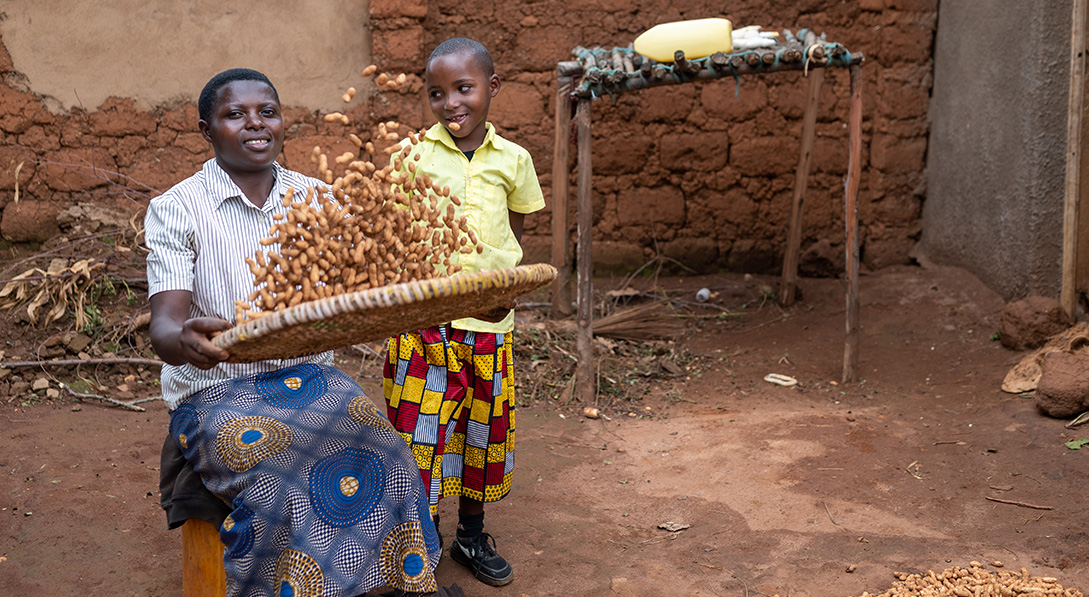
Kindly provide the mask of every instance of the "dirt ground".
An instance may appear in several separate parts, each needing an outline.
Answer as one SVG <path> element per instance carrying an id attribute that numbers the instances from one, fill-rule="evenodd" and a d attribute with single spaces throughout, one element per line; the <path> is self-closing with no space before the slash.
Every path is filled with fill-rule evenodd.
<path id="1" fill-rule="evenodd" d="M 667 375 L 629 383 L 629 398 L 608 400 L 601 419 L 584 418 L 580 407 L 537 396 L 518 410 L 518 459 L 511 496 L 488 509 L 487 527 L 515 568 L 516 581 L 498 590 L 478 583 L 445 556 L 437 571 L 441 583 L 459 582 L 469 594 L 519 597 L 616 595 L 851 596 L 888 590 L 896 572 L 936 572 L 971 562 L 1056 578 L 1066 587 L 1089 590 L 1089 507 L 1085 498 L 1089 450 L 1071 450 L 1063 443 L 1089 434 L 1037 413 L 1032 399 L 1000 392 L 1001 377 L 1022 356 L 993 341 L 1003 301 L 964 271 L 946 268 L 894 267 L 862 277 L 860 381 L 837 385 L 842 371 L 845 302 L 841 280 L 803 279 L 801 301 L 782 310 L 760 293 L 773 279 L 725 275 L 658 279 L 659 287 L 688 298 L 706 286 L 728 313 L 709 308 L 693 310 L 677 349 L 688 356 Z M 158 456 L 168 418 L 161 402 L 146 403 L 147 412 L 134 412 L 94 400 L 28 399 L 0 395 L 0 586 L 4 595 L 181 595 L 180 533 L 168 531 L 157 500 Z M 344 350 L 341 364 L 381 401 L 378 357 Z M 155 394 L 145 369 L 124 382 L 131 398 Z M 29 343 L 8 339 L 4 361 L 20 360 Z M 762 380 L 769 372 L 793 376 L 799 385 L 785 388 Z M 456 503 L 442 502 L 444 533 L 451 535 Z M 528 307 L 519 316 L 527 330 L 544 315 Z M 687 527 L 674 532 L 659 527 L 668 521 Z M 9 339 L 22 334 L 7 323 Z"/>

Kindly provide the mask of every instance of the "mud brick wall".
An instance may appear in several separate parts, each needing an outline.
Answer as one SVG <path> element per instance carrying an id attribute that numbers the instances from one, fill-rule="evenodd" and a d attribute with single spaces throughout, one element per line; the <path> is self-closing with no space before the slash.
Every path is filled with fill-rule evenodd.
<path id="1" fill-rule="evenodd" d="M 503 86 L 490 115 L 502 134 L 531 150 L 550 207 L 526 220 L 527 261 L 549 260 L 555 66 L 577 46 L 625 46 L 644 30 L 660 22 L 715 16 L 731 18 L 735 26 L 756 25 L 775 30 L 809 28 L 864 55 L 864 140 L 860 208 L 863 263 L 872 268 L 906 262 L 919 235 L 927 136 L 927 113 L 938 0 L 861 0 L 834 4 L 809 0 L 775 3 L 740 0 L 721 14 L 721 3 L 699 0 L 690 2 L 594 0 L 573 4 L 554 0 L 503 2 L 488 0 L 467 4 L 450 0 L 370 0 L 372 57 L 385 71 L 418 74 L 434 45 L 454 35 L 475 38 L 491 48 Z M 801 73 L 778 73 L 641 91 L 593 104 L 595 265 L 601 273 L 635 267 L 658 251 L 700 271 L 723 269 L 767 273 L 778 272 L 785 243 L 806 84 Z M 129 98 L 112 98 L 96 109 L 51 113 L 41 98 L 26 90 L 0 39 L 0 237 L 15 242 L 40 240 L 58 231 L 57 215 L 76 203 L 91 201 L 133 207 L 193 172 L 211 153 L 195 129 L 195 105 L 167 105 L 143 111 Z M 804 218 L 802 272 L 834 276 L 843 266 L 843 184 L 847 166 L 847 71 L 831 68 L 825 80 Z M 309 150 L 317 143 L 335 155 L 347 149 L 343 127 L 323 122 L 319 110 L 287 107 L 288 135 L 284 164 L 311 173 Z M 369 124 L 392 119 L 423 128 L 432 122 L 417 79 L 405 91 L 381 94 L 348 112 L 358 122 Z M 573 161 L 570 221 L 574 221 Z M 13 202 L 17 178 L 20 200 Z"/>
<path id="2" fill-rule="evenodd" d="M 598 271 L 636 266 L 659 251 L 701 271 L 719 269 L 776 272 L 781 266 L 798 152 L 806 83 L 801 73 L 778 73 L 757 77 L 657 88 L 593 103 L 594 264 Z M 834 4 L 814 1 L 771 3 L 744 0 L 729 4 L 726 15 L 737 27 L 756 24 L 773 30 L 809 28 L 864 55 L 864 149 L 860 199 L 861 238 L 863 262 L 871 268 L 906 262 L 919 235 L 927 135 L 927 115 L 937 0 L 861 0 Z M 617 0 L 513 2 L 483 1 L 469 5 L 451 0 L 371 0 L 372 50 L 376 61 L 396 69 L 415 70 L 436 44 L 449 37 L 466 35 L 490 47 L 505 85 L 493 105 L 492 118 L 500 131 L 530 149 L 548 197 L 551 183 L 556 61 L 569 60 L 574 46 L 623 46 L 656 23 L 720 15 L 721 2 L 622 2 Z M 843 268 L 843 184 L 847 166 L 848 72 L 832 68 L 825 79 L 805 211 L 801 269 L 808 274 L 835 274 Z M 527 219 L 527 255 L 547 260 L 550 216 Z M 574 159 L 569 221 L 574 221 Z"/>

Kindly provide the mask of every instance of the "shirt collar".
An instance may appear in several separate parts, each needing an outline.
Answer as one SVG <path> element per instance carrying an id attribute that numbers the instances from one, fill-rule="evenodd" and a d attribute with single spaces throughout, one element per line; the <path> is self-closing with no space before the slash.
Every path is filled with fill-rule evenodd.
<path id="1" fill-rule="evenodd" d="M 210 158 L 204 165 L 203 170 L 206 177 L 206 187 L 214 209 L 218 209 L 226 200 L 233 198 L 244 198 L 241 190 L 225 171 L 219 165 L 215 158 Z M 274 185 L 272 197 L 282 198 L 286 190 L 283 186 L 284 182 L 283 169 L 278 162 L 273 162 Z M 266 201 L 264 209 L 270 208 L 271 201 Z M 244 203 L 252 207 L 257 208 L 247 200 Z"/>
<path id="2" fill-rule="evenodd" d="M 456 145 L 453 138 L 447 129 L 440 124 L 436 123 L 425 133 L 425 138 L 439 142 L 446 146 L 451 150 L 461 152 L 461 151 Z M 496 134 L 494 126 L 489 122 L 485 122 L 486 132 L 485 137 L 478 150 L 490 144 L 497 150 L 503 150 L 503 139 Z"/>

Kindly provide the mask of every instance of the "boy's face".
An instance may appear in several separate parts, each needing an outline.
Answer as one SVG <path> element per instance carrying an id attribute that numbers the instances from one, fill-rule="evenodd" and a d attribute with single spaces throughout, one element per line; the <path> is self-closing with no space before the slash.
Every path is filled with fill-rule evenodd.
<path id="1" fill-rule="evenodd" d="M 500 87 L 499 77 L 493 73 L 490 77 L 469 53 L 456 53 L 435 58 L 429 63 L 425 73 L 425 87 L 431 109 L 437 121 L 447 128 L 459 149 L 466 151 L 476 150 L 484 140 L 486 130 L 485 126 L 491 99 L 497 95 Z M 458 131 L 451 130 L 450 123 L 457 123 Z"/>
<path id="2" fill-rule="evenodd" d="M 233 81 L 220 89 L 209 121 L 200 120 L 198 125 L 204 138 L 212 144 L 219 165 L 229 174 L 237 174 L 261 172 L 269 169 L 281 151 L 284 140 L 284 130 L 280 105 L 272 89 L 265 83 L 258 81 Z"/>

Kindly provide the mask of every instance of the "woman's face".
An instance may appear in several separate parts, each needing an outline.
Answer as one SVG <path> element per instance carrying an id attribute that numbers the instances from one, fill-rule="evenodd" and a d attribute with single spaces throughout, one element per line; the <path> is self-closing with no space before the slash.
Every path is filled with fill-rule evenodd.
<path id="1" fill-rule="evenodd" d="M 280 104 L 272 88 L 263 82 L 246 80 L 230 82 L 219 90 L 216 103 L 208 121 L 201 120 L 198 125 L 204 138 L 212 144 L 219 165 L 229 174 L 241 174 L 261 172 L 270 168 L 282 150 L 284 139 L 284 129 Z"/>

